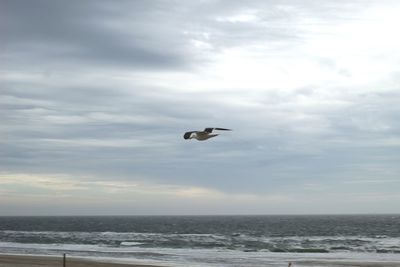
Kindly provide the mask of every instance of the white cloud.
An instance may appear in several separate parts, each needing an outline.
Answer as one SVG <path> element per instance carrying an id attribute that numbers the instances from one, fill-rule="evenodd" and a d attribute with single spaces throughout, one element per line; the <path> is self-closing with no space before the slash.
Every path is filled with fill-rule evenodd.
<path id="1" fill-rule="evenodd" d="M 257 15 L 258 11 L 256 10 L 249 10 L 245 11 L 242 11 L 242 13 L 237 14 L 229 16 L 223 17 L 217 17 L 216 20 L 217 22 L 221 22 L 240 23 L 247 23 L 252 22 L 252 23 L 261 21 L 260 20 L 260 19 Z"/>
<path id="2" fill-rule="evenodd" d="M 124 181 L 96 180 L 91 177 L 71 177 L 67 175 L 57 174 L 52 175 L 12 174 L 6 174 L 2 173 L 0 177 L 0 184 L 2 187 L 2 199 L 10 203 L 19 204 L 21 201 L 20 197 L 22 193 L 34 203 L 38 202 L 41 203 L 45 199 L 50 202 L 54 199 L 65 204 L 75 204 L 77 199 L 84 200 L 94 203 L 100 203 L 107 201 L 107 205 L 115 206 L 122 205 L 137 205 L 134 203 L 151 200 L 152 202 L 144 205 L 151 206 L 153 210 L 155 205 L 164 205 L 161 203 L 171 203 L 182 202 L 182 207 L 188 209 L 193 203 L 198 206 L 204 208 L 212 203 L 228 207 L 231 211 L 237 205 L 254 205 L 262 203 L 268 206 L 275 205 L 279 205 L 279 203 L 289 203 L 293 201 L 290 197 L 279 195 L 235 194 L 231 194 L 210 188 L 190 186 L 148 183 L 142 178 L 135 181 Z M 163 211 L 156 209 L 158 214 Z"/>

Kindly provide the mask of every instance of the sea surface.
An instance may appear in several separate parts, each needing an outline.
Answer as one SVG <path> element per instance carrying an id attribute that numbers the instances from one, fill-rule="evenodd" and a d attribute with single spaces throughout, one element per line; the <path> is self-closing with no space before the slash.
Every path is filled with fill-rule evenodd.
<path id="1" fill-rule="evenodd" d="M 166 266 L 286 266 L 290 260 L 298 263 L 310 261 L 393 261 L 400 262 L 400 215 L 349 215 L 337 216 L 320 215 L 316 216 L 120 216 L 98 217 L 0 217 L 0 254 L 61 255 L 66 252 L 67 257 L 87 257 L 105 261 L 156 264 Z"/>

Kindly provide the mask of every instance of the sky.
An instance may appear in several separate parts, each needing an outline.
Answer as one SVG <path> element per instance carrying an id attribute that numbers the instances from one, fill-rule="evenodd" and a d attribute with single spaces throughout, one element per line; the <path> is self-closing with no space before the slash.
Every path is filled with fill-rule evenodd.
<path id="1" fill-rule="evenodd" d="M 400 213 L 400 37 L 398 33 L 400 2 L 395 0 L 357 1 L 297 1 L 293 0 L 227 1 L 210 0 L 192 1 L 106 1 L 0 0 L 0 215 L 167 215 Z M 185 131 L 201 130 L 206 127 L 220 127 L 234 129 L 208 141 L 183 140 Z"/>

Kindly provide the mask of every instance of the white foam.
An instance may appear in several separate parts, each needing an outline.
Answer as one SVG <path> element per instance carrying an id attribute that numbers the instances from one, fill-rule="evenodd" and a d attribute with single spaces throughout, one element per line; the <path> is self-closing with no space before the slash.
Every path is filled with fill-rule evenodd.
<path id="1" fill-rule="evenodd" d="M 125 241 L 127 242 L 121 242 L 121 244 L 119 245 L 124 246 L 137 246 L 142 244 L 144 243 L 136 242 L 131 242 Z"/>
<path id="2" fill-rule="evenodd" d="M 287 266 L 287 261 L 300 262 L 305 262 L 309 261 L 318 262 L 336 261 L 351 262 L 384 262 L 395 261 L 400 263 L 400 254 L 355 253 L 326 253 L 322 254 L 310 253 L 274 253 L 266 251 L 251 252 L 247 252 L 225 249 L 188 249 L 184 248 L 180 249 L 168 248 L 110 247 L 104 247 L 95 245 L 59 244 L 24 244 L 8 242 L 0 242 L 0 250 L 6 252 L 3 248 L 38 249 L 42 251 L 37 253 L 46 254 L 43 252 L 59 255 L 60 251 L 76 257 L 83 257 L 82 254 L 73 254 L 77 252 L 87 252 L 85 258 L 106 261 L 110 262 L 146 264 L 169 266 L 217 267 L 226 266 L 252 266 L 256 267 L 267 266 Z M 96 252 L 106 253 L 100 257 Z M 28 250 L 29 255 L 33 253 Z"/>

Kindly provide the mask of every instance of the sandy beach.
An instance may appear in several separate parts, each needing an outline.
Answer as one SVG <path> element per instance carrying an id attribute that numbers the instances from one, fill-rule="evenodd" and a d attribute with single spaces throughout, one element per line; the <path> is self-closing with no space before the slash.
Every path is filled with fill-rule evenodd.
<path id="1" fill-rule="evenodd" d="M 14 255 L 0 255 L 0 267 L 36 267 L 40 266 L 47 267 L 63 267 L 63 257 L 45 256 L 36 256 Z M 99 262 L 92 260 L 67 257 L 66 267 L 158 267 L 156 266 L 147 265 L 129 264 L 111 263 L 103 262 Z"/>
<path id="2" fill-rule="evenodd" d="M 36 267 L 40 266 L 47 267 L 63 267 L 63 260 L 62 256 L 58 257 L 50 256 L 16 255 L 0 255 L 0 267 Z M 375 262 L 337 261 L 333 260 L 325 261 L 317 260 L 319 261 L 293 261 L 292 267 L 299 266 L 306 267 L 400 267 L 400 262 Z M 162 267 L 160 266 L 135 264 L 109 263 L 108 262 L 77 258 L 67 258 L 66 265 L 68 267 Z M 282 267 L 287 267 L 285 263 Z"/>

